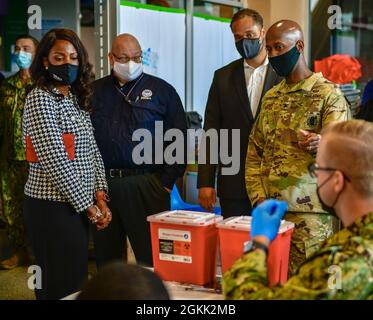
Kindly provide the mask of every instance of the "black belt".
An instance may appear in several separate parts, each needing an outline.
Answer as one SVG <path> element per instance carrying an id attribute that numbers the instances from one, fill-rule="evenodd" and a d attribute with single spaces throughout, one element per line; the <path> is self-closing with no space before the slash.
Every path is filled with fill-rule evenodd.
<path id="1" fill-rule="evenodd" d="M 154 173 L 158 171 L 154 169 L 106 169 L 105 171 L 107 176 L 111 178 L 120 177 L 118 178 L 123 178 L 131 176 L 142 175 L 152 173 Z"/>

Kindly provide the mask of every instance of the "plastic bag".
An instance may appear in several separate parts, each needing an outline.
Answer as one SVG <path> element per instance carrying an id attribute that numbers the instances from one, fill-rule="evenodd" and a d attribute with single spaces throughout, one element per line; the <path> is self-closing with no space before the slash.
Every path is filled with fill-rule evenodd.
<path id="1" fill-rule="evenodd" d="M 343 84 L 350 83 L 354 80 L 359 79 L 362 75 L 360 62 L 356 59 L 348 55 L 341 54 L 338 54 L 325 58 L 321 60 L 316 60 L 314 64 L 315 64 L 315 72 L 322 72 L 325 78 L 335 83 L 339 84 Z"/>

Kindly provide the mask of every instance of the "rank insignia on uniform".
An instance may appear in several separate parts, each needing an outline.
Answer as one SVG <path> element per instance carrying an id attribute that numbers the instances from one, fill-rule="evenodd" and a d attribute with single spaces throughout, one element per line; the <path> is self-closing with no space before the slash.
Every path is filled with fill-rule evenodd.
<path id="1" fill-rule="evenodd" d="M 153 94 L 153 93 L 150 89 L 146 89 L 142 91 L 142 95 L 141 99 L 151 99 L 151 98 Z"/>
<path id="2" fill-rule="evenodd" d="M 307 118 L 306 123 L 308 128 L 315 128 L 317 126 L 318 122 L 318 116 L 316 115 L 311 115 Z"/>

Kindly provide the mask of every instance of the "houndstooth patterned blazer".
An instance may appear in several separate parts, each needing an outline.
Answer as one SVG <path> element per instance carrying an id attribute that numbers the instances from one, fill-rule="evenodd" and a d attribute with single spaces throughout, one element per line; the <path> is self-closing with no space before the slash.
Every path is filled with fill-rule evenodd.
<path id="1" fill-rule="evenodd" d="M 94 203 L 94 193 L 98 190 L 107 190 L 104 165 L 93 134 L 93 129 L 90 118 L 89 113 L 80 109 L 75 96 L 71 93 L 67 96 L 61 95 L 58 90 L 54 89 L 50 92 L 41 88 L 34 88 L 26 98 L 23 120 L 23 140 L 25 144 L 26 135 L 30 136 L 34 148 L 39 162 L 30 164 L 29 174 L 25 189 L 25 194 L 33 198 L 56 201 L 69 202 L 77 212 L 82 212 Z M 62 137 L 63 133 L 75 134 L 75 159 L 69 161 Z"/>

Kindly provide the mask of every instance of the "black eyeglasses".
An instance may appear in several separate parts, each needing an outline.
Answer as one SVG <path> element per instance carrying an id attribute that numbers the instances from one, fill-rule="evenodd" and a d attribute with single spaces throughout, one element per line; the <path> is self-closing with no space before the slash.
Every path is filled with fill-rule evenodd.
<path id="1" fill-rule="evenodd" d="M 117 57 L 114 53 L 113 55 L 116 61 L 117 61 L 122 64 L 127 63 L 132 60 L 133 61 L 137 63 L 141 63 L 142 61 L 142 55 L 133 57 L 132 58 L 128 57 L 120 57 L 122 58 Z"/>
<path id="2" fill-rule="evenodd" d="M 325 167 L 320 167 L 317 163 L 313 163 L 308 166 L 308 171 L 311 177 L 313 178 L 317 177 L 317 171 L 328 171 L 333 172 L 339 170 L 339 171 L 341 170 L 333 168 Z M 341 171 L 345 179 L 348 181 L 350 181 L 350 179 Z"/>

